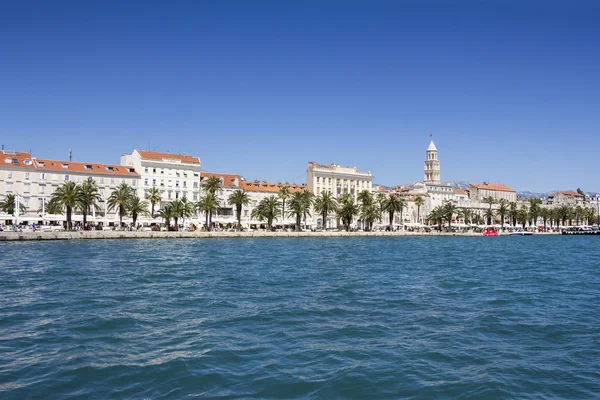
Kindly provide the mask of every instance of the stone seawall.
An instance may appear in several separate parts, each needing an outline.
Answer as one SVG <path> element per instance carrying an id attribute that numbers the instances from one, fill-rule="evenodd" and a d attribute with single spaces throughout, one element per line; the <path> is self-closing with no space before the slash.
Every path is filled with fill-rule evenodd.
<path id="1" fill-rule="evenodd" d="M 266 232 L 262 231 L 252 232 L 142 232 L 136 231 L 132 232 L 124 231 L 86 231 L 84 232 L 0 232 L 0 241 L 20 241 L 43 240 L 73 240 L 96 239 L 148 239 L 155 238 L 159 239 L 172 238 L 275 238 L 298 237 L 388 237 L 411 236 L 462 236 L 483 237 L 481 233 L 435 233 L 413 232 Z M 544 233 L 543 235 L 553 234 L 554 233 Z M 539 233 L 535 235 L 542 235 L 542 233 Z"/>

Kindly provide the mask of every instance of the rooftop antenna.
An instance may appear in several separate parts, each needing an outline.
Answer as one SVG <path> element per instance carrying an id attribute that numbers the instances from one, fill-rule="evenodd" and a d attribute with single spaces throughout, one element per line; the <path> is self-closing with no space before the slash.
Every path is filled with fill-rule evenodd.
<path id="1" fill-rule="evenodd" d="M 70 147 L 69 152 L 69 160 L 71 163 L 72 159 L 72 150 Z"/>

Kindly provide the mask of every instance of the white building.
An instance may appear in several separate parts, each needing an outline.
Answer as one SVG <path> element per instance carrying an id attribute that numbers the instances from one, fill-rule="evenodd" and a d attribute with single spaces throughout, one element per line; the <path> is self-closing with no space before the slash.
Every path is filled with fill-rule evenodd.
<path id="1" fill-rule="evenodd" d="M 548 204 L 562 206 L 562 205 L 571 206 L 583 205 L 585 202 L 585 196 L 574 191 L 559 191 L 548 195 Z"/>
<path id="2" fill-rule="evenodd" d="M 155 187 L 161 191 L 162 202 L 167 202 L 176 199 L 180 199 L 184 197 L 191 201 L 198 201 L 200 193 L 200 174 L 201 164 L 199 158 L 183 154 L 176 154 L 139 150 L 135 150 L 130 154 L 125 154 L 121 155 L 120 164 L 134 168 L 140 174 L 141 184 L 137 190 L 137 194 L 140 198 L 144 199 L 150 188 Z"/>
<path id="3" fill-rule="evenodd" d="M 140 184 L 140 176 L 133 168 L 119 165 L 41 159 L 32 157 L 27 152 L 0 151 L 0 199 L 9 194 L 13 194 L 19 197 L 19 202 L 26 207 L 25 213 L 19 216 L 19 222 L 43 224 L 50 222 L 63 222 L 66 218 L 62 215 L 51 215 L 46 213 L 45 206 L 58 186 L 70 181 L 80 184 L 86 179 L 91 178 L 97 183 L 102 200 L 99 204 L 101 211 L 92 210 L 92 215 L 88 217 L 88 223 L 93 224 L 109 225 L 119 221 L 115 211 L 108 212 L 106 201 L 116 186 L 124 182 L 136 189 Z M 14 217 L 0 211 L 0 221 L 11 221 L 16 222 Z M 72 217 L 73 222 L 82 222 L 82 215 L 75 210 Z"/>
<path id="4" fill-rule="evenodd" d="M 426 159 L 424 162 L 424 182 L 415 184 L 414 188 L 409 193 L 419 195 L 424 195 L 429 195 L 423 198 L 427 201 L 423 211 L 428 212 L 436 207 L 440 206 L 449 201 L 456 201 L 454 189 L 451 185 L 441 184 L 441 166 L 438 157 L 438 151 L 432 139 L 426 151 Z"/>
<path id="5" fill-rule="evenodd" d="M 357 194 L 364 190 L 371 192 L 373 191 L 372 180 L 373 178 L 371 172 L 361 172 L 355 167 L 342 167 L 336 164 L 328 165 L 322 165 L 315 162 L 309 162 L 307 170 L 307 188 L 317 196 L 324 191 L 328 191 L 332 193 L 334 197 L 338 197 L 345 193 L 349 193 L 353 195 L 356 201 Z"/>
<path id="6" fill-rule="evenodd" d="M 489 197 L 493 198 L 496 202 L 503 199 L 509 202 L 516 202 L 517 198 L 516 191 L 505 185 L 501 184 L 493 184 L 486 182 L 482 184 L 471 184 L 469 190 L 469 195 L 471 202 L 481 202 L 485 199 Z"/>

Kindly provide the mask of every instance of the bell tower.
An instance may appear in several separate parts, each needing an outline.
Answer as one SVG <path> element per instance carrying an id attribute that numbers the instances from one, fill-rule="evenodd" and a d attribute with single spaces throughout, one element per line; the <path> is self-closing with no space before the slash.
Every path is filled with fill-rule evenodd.
<path id="1" fill-rule="evenodd" d="M 432 139 L 427 150 L 427 157 L 424 163 L 424 184 L 441 184 L 440 171 L 440 162 L 438 159 L 438 151 L 434 144 Z"/>

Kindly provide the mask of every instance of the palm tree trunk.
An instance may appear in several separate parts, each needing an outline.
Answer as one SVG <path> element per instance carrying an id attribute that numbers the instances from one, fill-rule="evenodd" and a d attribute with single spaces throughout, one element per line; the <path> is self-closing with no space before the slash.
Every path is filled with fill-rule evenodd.
<path id="1" fill-rule="evenodd" d="M 83 218 L 83 228 L 85 229 L 87 221 L 87 208 L 85 208 L 82 210 Z"/>
<path id="2" fill-rule="evenodd" d="M 395 211 L 391 210 L 389 212 L 389 226 L 390 232 L 393 231 L 393 222 L 394 212 Z"/>
<path id="3" fill-rule="evenodd" d="M 327 211 L 328 210 L 324 209 L 322 214 L 323 222 L 322 226 L 323 230 L 326 230 L 327 224 Z"/>
<path id="4" fill-rule="evenodd" d="M 241 213 L 242 211 L 241 206 L 236 208 L 237 219 L 238 225 L 237 229 L 240 230 L 241 230 Z"/>
<path id="5" fill-rule="evenodd" d="M 209 220 L 208 222 L 209 217 L 209 213 L 207 211 L 205 214 L 205 223 L 207 230 L 209 226 Z"/>
<path id="6" fill-rule="evenodd" d="M 152 200 L 151 205 L 151 213 L 153 220 L 155 217 L 155 204 Z"/>
<path id="7" fill-rule="evenodd" d="M 209 230 L 212 230 L 212 209 L 209 213 Z"/>
<path id="8" fill-rule="evenodd" d="M 70 206 L 68 206 L 67 209 L 67 230 L 71 230 L 72 228 L 71 215 L 72 217 L 72 210 Z"/>
<path id="9" fill-rule="evenodd" d="M 300 226 L 301 222 L 301 218 L 302 214 L 297 214 L 296 217 L 296 231 L 299 232 L 300 232 L 301 228 Z"/>

